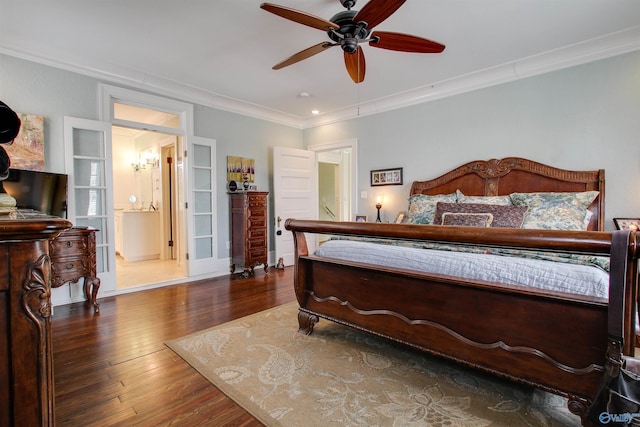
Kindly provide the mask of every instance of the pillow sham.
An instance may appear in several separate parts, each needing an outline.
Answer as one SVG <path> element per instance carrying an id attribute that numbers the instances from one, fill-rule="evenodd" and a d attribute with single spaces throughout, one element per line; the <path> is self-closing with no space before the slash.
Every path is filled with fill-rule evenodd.
<path id="1" fill-rule="evenodd" d="M 538 229 L 569 230 L 586 230 L 588 225 L 587 217 L 589 207 L 597 197 L 599 193 L 596 191 L 588 191 L 584 192 L 559 192 L 537 193 L 512 193 L 510 196 L 514 205 L 519 206 L 528 206 L 528 210 L 521 228 Z"/>
<path id="2" fill-rule="evenodd" d="M 490 227 L 505 228 L 519 228 L 522 226 L 527 208 L 526 206 L 512 206 L 466 203 L 449 203 L 439 202 L 437 205 L 433 223 L 438 224 L 442 222 L 442 216 L 445 212 L 460 213 L 491 213 L 493 217 Z"/>
<path id="3" fill-rule="evenodd" d="M 461 213 L 445 212 L 442 216 L 442 225 L 457 226 L 480 227 L 489 227 L 493 220 L 493 215 L 490 213 Z"/>
<path id="4" fill-rule="evenodd" d="M 455 192 L 450 194 L 431 195 L 417 194 L 412 195 L 409 199 L 409 209 L 407 213 L 406 223 L 423 224 L 433 224 L 434 214 L 435 216 L 436 204 L 439 202 L 445 202 L 456 203 L 456 196 Z"/>
<path id="5" fill-rule="evenodd" d="M 467 196 L 463 194 L 461 190 L 457 189 L 456 192 L 457 203 L 474 203 L 481 204 L 502 205 L 511 206 L 513 204 L 509 195 L 495 196 Z"/>

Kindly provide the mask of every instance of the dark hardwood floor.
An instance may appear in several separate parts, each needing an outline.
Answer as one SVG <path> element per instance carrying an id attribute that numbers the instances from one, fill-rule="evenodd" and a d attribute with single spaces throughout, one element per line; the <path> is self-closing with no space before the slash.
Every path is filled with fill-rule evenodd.
<path id="1" fill-rule="evenodd" d="M 268 274 L 256 268 L 256 275 L 247 279 L 229 276 L 107 298 L 100 298 L 100 314 L 94 314 L 92 307 L 81 303 L 55 307 L 52 321 L 55 377 L 56 419 L 57 426 L 156 426 L 165 425 L 188 426 L 200 425 L 215 426 L 261 426 L 259 422 L 219 391 L 166 346 L 164 342 L 275 306 L 295 300 L 293 285 L 293 267 L 283 270 L 271 269 Z"/>

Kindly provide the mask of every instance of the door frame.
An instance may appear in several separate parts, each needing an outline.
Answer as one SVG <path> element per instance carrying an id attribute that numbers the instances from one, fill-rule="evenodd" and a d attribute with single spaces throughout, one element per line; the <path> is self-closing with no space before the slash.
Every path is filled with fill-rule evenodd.
<path id="1" fill-rule="evenodd" d="M 348 192 L 347 198 L 349 207 L 341 206 L 341 212 L 348 211 L 349 217 L 342 220 L 350 221 L 358 210 L 358 202 L 357 193 L 358 183 L 357 179 L 358 175 L 357 165 L 358 151 L 358 142 L 357 138 L 349 139 L 327 143 L 315 144 L 307 146 L 307 150 L 316 152 L 316 162 L 319 163 L 319 153 L 347 149 L 351 149 L 350 168 L 350 174 L 341 174 L 340 183 L 341 192 Z"/>
<path id="2" fill-rule="evenodd" d="M 101 121 L 107 122 L 114 126 L 148 130 L 170 135 L 174 135 L 182 139 L 182 149 L 186 152 L 194 133 L 194 106 L 191 104 L 162 97 L 106 84 L 99 83 L 99 114 Z M 144 123 L 146 124 L 115 118 L 114 115 L 114 103 L 120 103 L 165 112 L 179 116 L 179 127 L 173 128 Z M 189 227 L 185 222 L 179 229 L 182 242 L 187 243 L 191 237 L 188 235 Z M 190 186 L 187 177 L 183 175 L 184 181 L 180 183 L 176 180 L 176 185 L 182 185 L 181 193 L 185 193 L 183 197 L 188 197 Z M 183 158 L 183 172 L 189 169 L 187 157 L 180 152 L 177 157 Z M 189 262 L 187 258 L 182 260 L 184 263 L 183 267 L 187 277 L 191 276 L 189 269 Z M 113 228 L 115 221 L 114 212 L 109 212 L 109 222 Z M 115 245 L 111 244 L 109 250 L 110 256 L 115 257 Z M 181 246 L 186 249 L 189 244 L 185 244 Z M 178 145 L 176 150 L 182 150 Z M 111 144 L 112 140 L 107 142 Z"/>

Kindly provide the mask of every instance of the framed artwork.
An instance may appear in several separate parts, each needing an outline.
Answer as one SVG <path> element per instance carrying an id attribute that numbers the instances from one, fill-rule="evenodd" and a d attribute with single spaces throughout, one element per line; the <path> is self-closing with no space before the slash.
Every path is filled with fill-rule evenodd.
<path id="1" fill-rule="evenodd" d="M 227 156 L 227 181 L 245 182 L 253 183 L 255 179 L 255 159 L 244 158 L 236 156 Z"/>
<path id="2" fill-rule="evenodd" d="M 405 219 L 407 212 L 405 211 L 400 211 L 397 215 L 395 220 L 394 223 L 399 224 L 403 223 Z"/>
<path id="3" fill-rule="evenodd" d="M 367 215 L 356 214 L 355 217 L 355 222 L 367 222 Z"/>
<path id="4" fill-rule="evenodd" d="M 4 147 L 10 158 L 12 168 L 39 171 L 45 171 L 44 140 L 44 117 L 37 115 L 21 113 L 17 113 L 21 121 L 21 127 L 19 132 L 13 143 Z"/>
<path id="5" fill-rule="evenodd" d="M 391 169 L 372 170 L 370 178 L 371 180 L 371 186 L 396 185 L 403 185 L 403 168 L 393 168 Z"/>
<path id="6" fill-rule="evenodd" d="M 614 224 L 617 230 L 625 230 L 638 231 L 640 228 L 640 218 L 613 218 Z"/>

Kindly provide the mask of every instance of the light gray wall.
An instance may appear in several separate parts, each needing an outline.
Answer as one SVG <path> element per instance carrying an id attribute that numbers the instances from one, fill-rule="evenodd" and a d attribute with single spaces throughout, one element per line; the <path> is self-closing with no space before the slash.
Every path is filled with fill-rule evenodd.
<path id="1" fill-rule="evenodd" d="M 358 138 L 358 196 L 363 189 L 368 192 L 368 199 L 358 199 L 358 213 L 375 215 L 375 200 L 378 194 L 384 194 L 383 220 L 393 221 L 398 210 L 406 210 L 408 192 L 412 181 L 433 178 L 457 166 L 473 160 L 515 156 L 527 158 L 561 168 L 577 170 L 605 168 L 606 190 L 605 210 L 607 230 L 613 228 L 611 217 L 640 217 L 640 53 L 636 52 L 600 61 L 373 116 L 362 117 L 345 122 L 308 129 L 304 132 L 305 146 L 354 138 Z M 399 167 L 404 167 L 404 186 L 369 187 L 369 170 Z"/>
<path id="2" fill-rule="evenodd" d="M 220 238 L 218 244 L 219 259 L 229 257 L 229 251 L 225 248 L 226 241 L 230 239 L 229 201 L 226 192 L 227 176 L 226 178 L 227 156 L 236 156 L 255 159 L 256 176 L 255 183 L 260 191 L 269 191 L 269 247 L 271 251 L 275 250 L 273 196 L 272 190 L 273 186 L 273 146 L 280 146 L 294 148 L 303 148 L 301 130 L 207 107 L 196 106 L 194 113 L 194 133 L 199 136 L 216 139 L 218 202 L 218 231 Z"/>
<path id="3" fill-rule="evenodd" d="M 16 111 L 45 116 L 45 155 L 46 169 L 55 172 L 64 172 L 63 117 L 68 116 L 99 120 L 98 86 L 101 80 L 5 55 L 0 55 L 0 99 Z M 297 148 L 303 147 L 301 130 L 203 106 L 197 104 L 194 109 L 194 135 L 215 139 L 217 148 L 218 230 L 218 255 L 220 259 L 227 258 L 230 252 L 226 248 L 226 241 L 230 239 L 229 226 L 228 197 L 226 193 L 226 155 L 254 158 L 256 166 L 256 183 L 261 191 L 272 191 L 272 147 L 276 145 Z M 270 226 L 270 250 L 274 248 L 273 230 Z M 273 217 L 273 203 L 270 205 L 270 224 Z"/>
<path id="4" fill-rule="evenodd" d="M 64 173 L 64 165 L 63 116 L 70 116 L 94 120 L 98 120 L 98 97 L 97 80 L 77 74 L 54 68 L 35 64 L 31 62 L 0 54 L 0 99 L 17 112 L 40 115 L 45 118 L 44 128 L 45 146 L 45 166 L 48 171 Z"/>
<path id="5" fill-rule="evenodd" d="M 640 53 L 636 52 L 601 61 L 373 116 L 362 117 L 337 124 L 308 129 L 304 131 L 199 105 L 195 107 L 195 135 L 217 139 L 219 258 L 227 257 L 225 245 L 229 235 L 228 204 L 224 190 L 226 183 L 226 155 L 253 157 L 256 161 L 258 188 L 270 192 L 272 188 L 272 146 L 298 147 L 357 138 L 358 142 L 358 190 L 367 190 L 368 199 L 359 199 L 356 212 L 375 217 L 375 198 L 384 195 L 383 220 L 392 221 L 398 211 L 406 209 L 409 187 L 412 180 L 431 178 L 470 160 L 520 156 L 563 168 L 578 170 L 604 168 L 606 172 L 606 227 L 611 228 L 611 217 L 640 217 Z M 63 121 L 64 115 L 98 120 L 98 84 L 100 80 L 0 54 L 0 98 L 14 109 L 44 116 L 47 170 L 64 172 Z M 370 188 L 368 171 L 398 166 L 404 167 L 404 185 Z"/>

